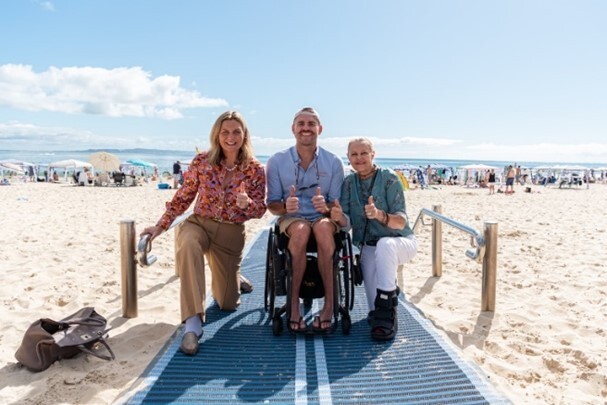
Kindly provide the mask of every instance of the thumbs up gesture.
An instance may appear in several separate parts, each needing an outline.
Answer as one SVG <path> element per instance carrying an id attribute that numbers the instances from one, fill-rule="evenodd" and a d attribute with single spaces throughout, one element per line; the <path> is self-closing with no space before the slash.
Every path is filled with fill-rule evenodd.
<path id="1" fill-rule="evenodd" d="M 295 194 L 295 187 L 293 184 L 290 189 L 290 193 L 286 200 L 285 204 L 287 213 L 294 213 L 298 211 L 299 209 L 299 199 Z"/>
<path id="2" fill-rule="evenodd" d="M 330 214 L 331 220 L 332 220 L 337 223 L 341 223 L 341 222 L 343 215 L 343 210 L 340 204 L 338 199 L 335 199 L 334 204 L 331 210 Z"/>
<path id="3" fill-rule="evenodd" d="M 244 181 L 242 182 L 241 182 L 236 192 L 236 203 L 238 207 L 242 209 L 246 209 L 250 203 L 250 199 L 247 193 L 246 192 L 246 186 Z"/>
<path id="4" fill-rule="evenodd" d="M 321 192 L 321 188 L 317 186 L 315 195 L 312 198 L 312 203 L 315 210 L 323 214 L 324 214 L 328 213 L 329 209 L 326 203 L 325 198 L 322 194 Z"/>
<path id="5" fill-rule="evenodd" d="M 378 216 L 379 212 L 374 203 L 374 201 L 373 196 L 369 196 L 368 200 L 368 204 L 366 204 L 364 208 L 366 217 L 369 219 L 374 219 Z"/>

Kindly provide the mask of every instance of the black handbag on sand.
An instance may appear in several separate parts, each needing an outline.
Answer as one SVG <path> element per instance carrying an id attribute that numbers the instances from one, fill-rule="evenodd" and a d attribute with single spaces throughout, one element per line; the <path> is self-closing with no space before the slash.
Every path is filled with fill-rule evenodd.
<path id="1" fill-rule="evenodd" d="M 61 359 L 73 357 L 82 352 L 92 355 L 105 360 L 113 360 L 115 356 L 105 339 L 108 331 L 106 319 L 95 311 L 93 307 L 85 307 L 58 322 L 48 318 L 43 318 L 32 323 L 25 333 L 21 345 L 15 354 L 16 359 L 27 368 L 32 371 L 42 371 L 46 369 L 54 362 Z M 101 343 L 108 351 L 109 355 L 99 354 L 96 350 Z"/>

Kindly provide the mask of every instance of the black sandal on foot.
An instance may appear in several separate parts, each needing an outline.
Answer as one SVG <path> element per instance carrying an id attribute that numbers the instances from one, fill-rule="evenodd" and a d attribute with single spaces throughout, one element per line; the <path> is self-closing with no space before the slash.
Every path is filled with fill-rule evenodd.
<path id="1" fill-rule="evenodd" d="M 307 328 L 307 326 L 304 321 L 302 317 L 300 315 L 299 320 L 290 320 L 289 323 L 289 331 L 293 333 L 302 333 L 306 332 Z M 302 326 L 303 323 L 303 328 Z"/>
<path id="2" fill-rule="evenodd" d="M 326 333 L 332 330 L 333 325 L 332 323 L 332 319 L 321 320 L 319 316 L 315 316 L 314 318 L 313 325 L 313 331 L 319 333 Z M 324 328 L 325 325 L 329 325 L 325 327 Z"/>

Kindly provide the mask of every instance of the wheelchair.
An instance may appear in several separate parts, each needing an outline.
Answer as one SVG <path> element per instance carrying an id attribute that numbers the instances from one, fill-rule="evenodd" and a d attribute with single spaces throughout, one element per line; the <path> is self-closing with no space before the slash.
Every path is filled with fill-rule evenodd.
<path id="1" fill-rule="evenodd" d="M 290 302 L 292 278 L 291 257 L 288 247 L 288 236 L 280 233 L 279 227 L 277 223 L 269 231 L 266 258 L 266 274 L 264 296 L 264 309 L 271 315 L 273 335 L 278 336 L 283 332 L 283 314 L 285 314 L 287 325 L 291 314 Z M 330 332 L 335 331 L 340 315 L 343 335 L 348 335 L 351 328 L 350 312 L 353 308 L 355 284 L 353 278 L 353 264 L 354 260 L 350 233 L 340 231 L 335 234 L 335 250 L 333 256 L 333 294 L 334 298 L 332 326 Z M 306 268 L 300 289 L 300 296 L 306 309 L 311 308 L 313 300 L 324 297 L 324 287 L 317 264 L 316 243 L 312 233 L 306 251 Z M 277 297 L 285 297 L 285 304 L 277 306 Z M 316 332 L 310 329 L 298 333 L 312 334 Z"/>

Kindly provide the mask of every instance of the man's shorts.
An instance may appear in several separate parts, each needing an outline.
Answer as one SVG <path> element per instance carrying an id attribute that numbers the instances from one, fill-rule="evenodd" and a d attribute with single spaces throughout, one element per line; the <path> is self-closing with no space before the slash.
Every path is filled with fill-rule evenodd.
<path id="1" fill-rule="evenodd" d="M 507 178 L 506 181 L 506 186 L 513 186 L 514 182 L 514 178 Z"/>
<path id="2" fill-rule="evenodd" d="M 328 219 L 334 226 L 334 232 L 335 234 L 340 227 L 333 221 L 331 219 L 324 216 L 321 216 L 313 220 L 308 220 L 304 218 L 298 217 L 294 217 L 290 216 L 288 217 L 279 219 L 279 229 L 281 233 L 287 234 L 286 231 L 290 225 L 296 222 L 301 221 L 308 223 L 312 227 L 319 221 L 323 219 Z"/>

